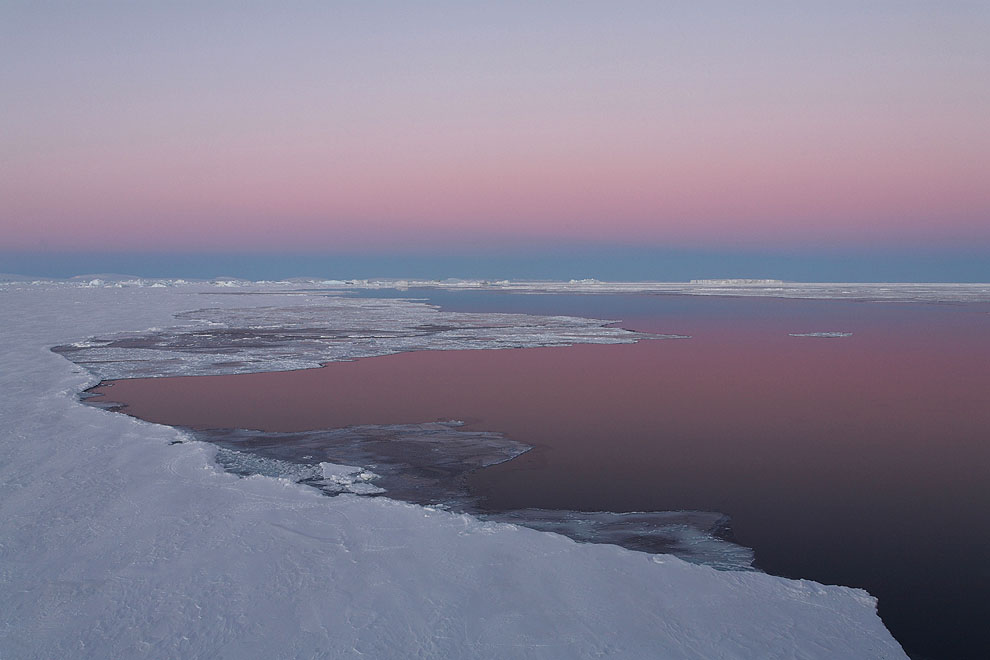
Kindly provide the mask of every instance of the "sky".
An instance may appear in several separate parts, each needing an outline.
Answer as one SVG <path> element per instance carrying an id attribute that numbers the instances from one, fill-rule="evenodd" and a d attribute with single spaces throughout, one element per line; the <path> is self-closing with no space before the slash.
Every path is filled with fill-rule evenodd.
<path id="1" fill-rule="evenodd" d="M 990 2 L 314 2 L 3 2 L 0 11 L 0 272 L 112 271 L 133 262 L 137 268 L 251 276 L 270 271 L 284 277 L 327 268 L 369 275 L 464 276 L 622 277 L 640 279 L 775 275 L 787 279 L 990 280 Z"/>

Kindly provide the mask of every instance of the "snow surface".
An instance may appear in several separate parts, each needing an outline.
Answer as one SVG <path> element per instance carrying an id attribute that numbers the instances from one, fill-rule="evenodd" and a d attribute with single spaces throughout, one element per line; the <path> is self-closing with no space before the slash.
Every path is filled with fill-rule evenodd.
<path id="1" fill-rule="evenodd" d="M 650 555 L 607 545 L 579 544 L 561 536 L 391 500 L 343 495 L 331 498 L 289 480 L 262 476 L 239 478 L 216 465 L 217 447 L 190 439 L 180 431 L 80 404 L 76 395 L 98 379 L 48 349 L 95 335 L 173 325 L 176 312 L 198 308 L 214 285 L 118 286 L 10 282 L 0 288 L 0 420 L 0 658 L 582 658 L 906 658 L 875 613 L 875 600 L 863 591 L 748 572 L 721 572 L 664 555 Z M 284 306 L 285 294 L 268 295 L 263 287 L 234 283 L 258 295 L 211 297 L 210 307 Z M 367 478 L 330 467 L 322 477 L 357 484 Z M 292 304 L 325 304 L 327 299 L 299 294 Z"/>

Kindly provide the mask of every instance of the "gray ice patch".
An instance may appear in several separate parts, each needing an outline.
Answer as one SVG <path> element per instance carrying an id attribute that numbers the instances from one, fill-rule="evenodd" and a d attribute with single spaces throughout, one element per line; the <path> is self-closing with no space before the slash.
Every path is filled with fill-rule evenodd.
<path id="1" fill-rule="evenodd" d="M 87 341 L 53 347 L 53 351 L 84 367 L 103 380 L 142 377 L 237 374 L 315 368 L 324 363 L 421 350 L 497 349 L 571 345 L 585 343 L 603 344 L 632 343 L 642 339 L 663 339 L 677 336 L 640 333 L 609 326 L 613 321 L 564 316 L 542 316 L 522 314 L 445 312 L 419 301 L 335 298 L 325 304 L 284 307 L 214 308 L 185 312 L 175 316 L 185 325 L 92 338 Z"/>
<path id="2" fill-rule="evenodd" d="M 227 469 L 240 475 L 257 474 L 291 479 L 320 489 L 326 494 L 386 495 L 391 498 L 472 515 L 490 521 L 509 523 L 563 535 L 579 542 L 615 544 L 636 551 L 672 554 L 685 560 L 723 570 L 752 570 L 753 550 L 732 542 L 728 517 L 716 512 L 664 511 L 626 513 L 536 509 L 486 511 L 467 486 L 467 475 L 479 469 L 510 460 L 529 450 L 529 446 L 498 433 L 462 430 L 463 422 L 449 421 L 423 424 L 354 426 L 345 428 L 289 433 L 236 429 L 184 430 L 192 437 L 219 445 L 218 462 Z"/>

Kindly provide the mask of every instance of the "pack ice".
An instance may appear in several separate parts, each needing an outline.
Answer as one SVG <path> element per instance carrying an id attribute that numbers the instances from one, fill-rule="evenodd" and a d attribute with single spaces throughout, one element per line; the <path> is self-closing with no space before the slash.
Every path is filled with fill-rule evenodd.
<path id="1" fill-rule="evenodd" d="M 906 658 L 876 614 L 875 600 L 862 590 L 785 579 L 754 572 L 728 572 L 609 545 L 581 544 L 559 535 L 389 499 L 343 494 L 330 498 L 291 479 L 257 475 L 242 478 L 217 466 L 217 446 L 201 442 L 174 443 L 183 432 L 79 404 L 78 393 L 97 382 L 101 367 L 83 369 L 48 349 L 56 345 L 83 344 L 90 337 L 171 327 L 177 313 L 192 309 L 267 308 L 327 305 L 327 298 L 279 285 L 244 287 L 251 295 L 220 295 L 216 285 L 106 287 L 11 282 L 0 287 L 0 384 L 5 392 L 0 399 L 0 657 L 5 658 L 643 658 Z M 369 480 L 362 472 L 324 465 L 320 476 L 350 489 Z M 553 332 L 514 328 L 521 335 Z"/>

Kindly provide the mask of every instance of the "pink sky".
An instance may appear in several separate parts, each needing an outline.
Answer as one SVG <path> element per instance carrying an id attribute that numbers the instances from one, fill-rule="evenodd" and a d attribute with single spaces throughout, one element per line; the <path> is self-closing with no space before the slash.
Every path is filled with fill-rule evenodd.
<path id="1" fill-rule="evenodd" d="M 893 2 L 797 8 L 790 4 L 685 3 L 659 7 L 651 3 L 481 7 L 439 3 L 413 10 L 390 3 L 263 9 L 71 6 L 47 10 L 28 3 L 0 9 L 0 54 L 4 55 L 0 185 L 0 249 L 243 250 L 279 249 L 317 251 L 569 241 L 684 246 L 990 246 L 990 8 L 983 3 L 940 5 Z"/>

